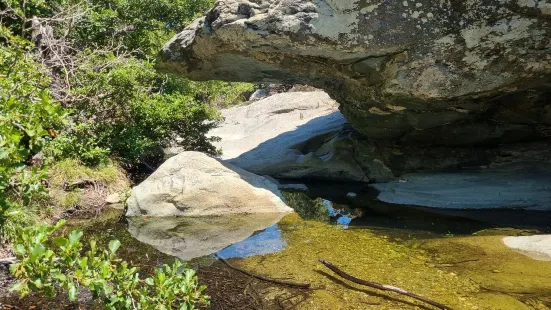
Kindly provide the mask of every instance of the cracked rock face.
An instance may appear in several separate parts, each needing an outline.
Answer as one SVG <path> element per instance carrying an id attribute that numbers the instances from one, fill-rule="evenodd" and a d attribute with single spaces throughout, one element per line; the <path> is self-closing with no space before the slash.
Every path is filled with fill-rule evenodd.
<path id="1" fill-rule="evenodd" d="M 397 1 L 377 0 L 220 0 L 206 16 L 197 20 L 166 44 L 161 53 L 158 66 L 161 71 L 179 74 L 198 80 L 215 79 L 233 81 L 303 83 L 324 89 L 341 104 L 340 108 L 353 127 L 370 140 L 387 141 L 404 146 L 466 147 L 474 145 L 493 145 L 549 139 L 551 134 L 551 3 L 547 0 L 440 0 Z"/>

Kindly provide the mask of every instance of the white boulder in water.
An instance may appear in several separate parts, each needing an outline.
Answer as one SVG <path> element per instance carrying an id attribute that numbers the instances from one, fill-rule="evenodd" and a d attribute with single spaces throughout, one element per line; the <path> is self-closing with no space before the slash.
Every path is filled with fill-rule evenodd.
<path id="1" fill-rule="evenodd" d="M 258 213 L 285 213 L 293 211 L 285 204 L 276 184 L 267 179 L 198 152 L 184 152 L 169 159 L 143 182 L 134 188 L 128 202 L 127 216 L 199 216 L 229 214 Z"/>
<path id="2" fill-rule="evenodd" d="M 543 163 L 533 164 L 515 164 L 507 166 L 466 171 L 443 173 L 422 173 L 406 174 L 398 180 L 387 183 L 374 184 L 373 187 L 380 191 L 377 198 L 382 201 L 397 204 L 453 209 L 488 209 L 507 208 L 527 210 L 551 210 L 551 165 Z"/>
<path id="3" fill-rule="evenodd" d="M 551 261 L 551 235 L 535 235 L 533 236 L 527 236 L 505 237 L 503 241 L 505 245 L 524 254 L 537 260 Z"/>

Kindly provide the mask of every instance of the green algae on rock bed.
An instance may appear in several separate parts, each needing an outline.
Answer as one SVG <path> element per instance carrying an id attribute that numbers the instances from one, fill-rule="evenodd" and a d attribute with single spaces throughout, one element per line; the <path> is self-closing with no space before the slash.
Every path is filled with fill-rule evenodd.
<path id="1" fill-rule="evenodd" d="M 493 295 L 506 294 L 531 306 L 518 307 L 514 309 L 548 309 L 551 304 L 551 262 L 535 260 L 506 247 L 502 241 L 503 236 L 473 236 L 445 239 L 435 239 L 427 241 L 420 247 L 434 254 L 436 265 L 456 273 L 461 277 L 467 277 L 477 282 L 483 291 L 495 293 Z"/>
<path id="2" fill-rule="evenodd" d="M 200 278 L 210 285 L 209 294 L 217 297 L 218 303 L 223 309 L 225 298 L 231 295 L 235 297 L 248 290 L 257 290 L 263 297 L 268 309 L 278 309 L 277 304 L 281 301 L 286 306 L 299 303 L 296 309 L 435 309 L 422 303 L 394 293 L 382 292 L 359 286 L 340 279 L 316 261 L 320 258 L 329 260 L 348 273 L 366 280 L 397 286 L 457 309 L 501 310 L 526 309 L 549 310 L 551 303 L 551 262 L 536 261 L 507 248 L 501 240 L 503 235 L 514 235 L 530 233 L 524 230 L 503 228 L 478 231 L 475 235 L 465 234 L 457 237 L 435 233 L 429 234 L 397 227 L 383 230 L 356 227 L 348 230 L 324 222 L 304 221 L 297 215 L 289 215 L 278 224 L 287 247 L 282 252 L 243 259 L 234 259 L 230 262 L 258 274 L 300 282 L 308 282 L 319 289 L 308 292 L 296 292 L 266 283 L 250 282 L 244 278 L 239 281 L 219 266 L 211 258 L 195 259 L 190 264 L 199 268 Z M 131 237 L 124 225 L 116 224 L 120 211 L 106 212 L 94 221 L 73 219 L 70 223 L 85 230 L 89 236 L 104 242 L 117 237 L 123 244 L 121 255 L 148 272 L 161 262 L 170 261 L 171 257 L 163 254 Z M 240 304 L 255 301 L 247 296 L 239 296 Z M 287 296 L 295 296 L 292 301 L 284 301 Z"/>
<path id="3" fill-rule="evenodd" d="M 313 291 L 308 300 L 300 305 L 301 309 L 430 309 L 429 305 L 392 293 L 378 291 L 356 285 L 339 279 L 317 261 L 321 258 L 330 261 L 345 271 L 359 278 L 402 288 L 457 309 L 547 309 L 539 298 L 551 289 L 551 283 L 544 283 L 543 278 L 551 279 L 551 264 L 543 262 L 536 264 L 528 258 L 509 250 L 502 245 L 499 237 L 475 237 L 417 240 L 424 245 L 420 246 L 390 241 L 386 236 L 378 235 L 368 230 L 345 230 L 340 227 L 317 222 L 303 221 L 296 215 L 288 215 L 279 224 L 288 247 L 281 252 L 264 256 L 250 257 L 232 262 L 253 272 L 276 278 L 291 278 L 295 281 L 310 283 L 319 289 Z M 526 282 L 525 286 L 530 293 L 530 300 L 524 300 L 495 287 L 486 287 L 486 278 L 496 282 L 513 283 Z M 465 270 L 441 266 L 442 257 L 434 256 L 433 250 L 445 253 L 449 261 L 458 261 L 472 256 L 486 262 L 477 268 Z M 494 273 L 491 261 L 496 262 L 495 268 L 508 269 L 510 259 L 514 262 L 510 272 Z M 481 242 L 481 249 L 458 246 L 463 243 L 474 244 Z M 524 268 L 535 268 L 525 277 L 519 274 Z M 534 301 L 540 308 L 533 307 Z"/>

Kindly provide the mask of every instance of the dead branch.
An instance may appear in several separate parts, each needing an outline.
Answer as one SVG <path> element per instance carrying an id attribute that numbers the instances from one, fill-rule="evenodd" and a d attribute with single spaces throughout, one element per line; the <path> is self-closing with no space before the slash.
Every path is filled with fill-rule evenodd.
<path id="1" fill-rule="evenodd" d="M 82 180 L 69 184 L 67 183 L 63 184 L 63 188 L 65 191 L 69 191 L 73 190 L 77 188 L 84 188 L 89 187 L 91 186 L 96 187 L 96 182 L 97 181 L 85 179 L 87 180 Z"/>
<path id="2" fill-rule="evenodd" d="M 404 295 L 424 302 L 436 307 L 440 309 L 449 310 L 454 310 L 447 306 L 418 295 L 397 287 L 367 281 L 360 279 L 348 274 L 341 270 L 331 263 L 325 260 L 320 259 L 319 261 L 325 266 L 335 273 L 341 277 L 350 281 L 354 283 L 385 291 L 389 291 Z"/>
<path id="3" fill-rule="evenodd" d="M 312 286 L 309 284 L 299 283 L 274 279 L 252 273 L 232 265 L 224 259 L 216 255 L 217 258 L 223 263 L 230 268 L 234 270 L 242 273 L 248 276 L 264 281 L 274 283 L 280 285 L 299 288 L 304 289 L 308 289 Z"/>
<path id="4" fill-rule="evenodd" d="M 6 258 L 0 259 L 0 265 L 9 265 L 16 264 L 18 261 L 17 257 L 8 257 Z"/>

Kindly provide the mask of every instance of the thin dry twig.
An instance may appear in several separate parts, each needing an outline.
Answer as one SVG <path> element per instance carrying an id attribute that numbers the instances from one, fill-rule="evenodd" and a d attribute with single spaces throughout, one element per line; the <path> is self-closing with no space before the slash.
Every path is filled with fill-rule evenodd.
<path id="1" fill-rule="evenodd" d="M 378 284 L 380 283 L 366 281 L 355 277 L 341 270 L 331 263 L 325 260 L 320 259 L 319 261 L 325 266 L 335 273 L 343 278 L 348 280 L 354 283 L 385 291 L 389 291 L 404 295 L 424 302 L 440 309 L 449 310 L 453 310 L 451 307 L 444 305 L 426 298 L 397 287 L 388 285 Z"/>
<path id="2" fill-rule="evenodd" d="M 312 286 L 310 284 L 302 283 L 291 282 L 289 281 L 278 280 L 263 276 L 255 274 L 234 266 L 232 265 L 224 259 L 218 256 L 216 256 L 220 261 L 230 268 L 236 271 L 238 271 L 251 277 L 268 282 L 274 283 L 280 285 L 299 288 L 304 289 L 308 289 Z"/>

